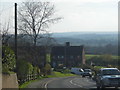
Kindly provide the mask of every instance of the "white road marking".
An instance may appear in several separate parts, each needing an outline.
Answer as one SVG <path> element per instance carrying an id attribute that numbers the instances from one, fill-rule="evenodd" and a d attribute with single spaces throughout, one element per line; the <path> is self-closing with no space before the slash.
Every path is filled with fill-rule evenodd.
<path id="1" fill-rule="evenodd" d="M 85 87 L 80 85 L 73 82 L 76 78 L 73 79 L 69 81 L 69 82 L 74 85 L 78 86 L 82 88 L 89 89 L 89 87 Z M 89 83 L 92 82 L 87 78 L 84 79 Z M 90 87 L 93 88 L 97 88 L 95 87 Z"/>
<path id="2" fill-rule="evenodd" d="M 88 89 L 88 87 L 85 87 L 80 85 L 73 82 L 75 79 L 78 79 L 76 78 L 73 79 L 69 81 L 72 85 L 79 86 L 77 87 Z M 58 79 L 53 79 L 46 82 L 44 86 L 46 90 L 47 90 L 48 86 L 49 83 L 53 81 L 59 79 L 57 78 Z M 89 81 L 91 81 L 87 79 L 89 78 L 85 78 L 86 81 L 90 83 Z M 92 88 L 93 88 L 93 87 L 92 86 Z M 94 88 L 95 88 L 95 87 L 94 86 Z"/>
<path id="3" fill-rule="evenodd" d="M 45 83 L 44 87 L 47 89 L 48 84 L 53 81 L 59 79 L 57 78 L 55 79 L 49 80 L 49 81 Z"/>
<path id="4" fill-rule="evenodd" d="M 75 78 L 71 80 L 70 79 L 70 83 L 77 86 L 82 87 L 82 86 L 75 83 L 73 83 L 73 81 Z"/>
<path id="5" fill-rule="evenodd" d="M 49 80 L 49 81 L 45 83 L 45 88 L 47 89 L 48 84 L 54 80 Z"/>

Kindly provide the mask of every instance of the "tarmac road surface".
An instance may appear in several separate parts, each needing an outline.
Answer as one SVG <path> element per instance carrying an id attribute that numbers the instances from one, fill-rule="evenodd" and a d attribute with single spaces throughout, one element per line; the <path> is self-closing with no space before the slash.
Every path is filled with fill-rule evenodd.
<path id="1" fill-rule="evenodd" d="M 44 88 L 50 90 L 48 89 L 52 89 L 50 88 L 57 90 L 55 89 L 60 89 L 60 90 L 65 88 L 68 89 L 66 88 L 71 89 L 75 90 L 73 89 L 85 90 L 97 90 L 96 84 L 95 81 L 94 82 L 91 78 L 87 77 L 82 78 L 81 76 L 74 76 L 70 77 L 66 77 L 54 78 L 48 78 L 38 81 L 34 82 L 30 84 L 29 84 L 27 88 Z M 104 90 L 115 90 L 115 88 L 107 88 Z"/>

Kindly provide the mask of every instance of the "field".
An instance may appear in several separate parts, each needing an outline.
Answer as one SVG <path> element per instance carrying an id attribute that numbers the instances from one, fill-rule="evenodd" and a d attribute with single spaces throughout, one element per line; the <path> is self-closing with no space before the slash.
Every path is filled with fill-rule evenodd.
<path id="1" fill-rule="evenodd" d="M 86 54 L 85 56 L 86 60 L 88 60 L 92 58 L 93 57 L 98 56 L 102 56 L 100 55 L 94 55 Z M 116 59 L 120 58 L 120 56 L 118 56 L 112 55 L 112 58 L 115 59 Z"/>

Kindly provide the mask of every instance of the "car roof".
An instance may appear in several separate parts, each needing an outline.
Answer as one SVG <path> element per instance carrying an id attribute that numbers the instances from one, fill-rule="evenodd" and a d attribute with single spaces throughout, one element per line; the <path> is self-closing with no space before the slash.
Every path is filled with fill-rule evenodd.
<path id="1" fill-rule="evenodd" d="M 119 70 L 116 68 L 102 68 L 99 70 L 116 70 L 114 69 Z"/>
<path id="2" fill-rule="evenodd" d="M 83 69 L 81 68 L 70 68 L 73 69 Z"/>
<path id="3" fill-rule="evenodd" d="M 90 69 L 83 69 L 86 70 L 92 70 Z"/>

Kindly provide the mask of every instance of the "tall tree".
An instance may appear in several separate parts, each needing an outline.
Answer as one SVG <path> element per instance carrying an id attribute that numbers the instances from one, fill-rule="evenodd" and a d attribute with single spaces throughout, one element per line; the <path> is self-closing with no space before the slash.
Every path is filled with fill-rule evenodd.
<path id="1" fill-rule="evenodd" d="M 49 2 L 23 2 L 21 7 L 19 9 L 19 30 L 23 33 L 30 36 L 32 39 L 33 45 L 36 46 L 37 44 L 37 40 L 44 37 L 44 36 L 47 31 L 46 29 L 49 28 L 50 24 L 54 24 L 55 23 L 62 18 L 60 17 L 55 17 L 55 10 L 54 5 L 53 5 Z"/>

